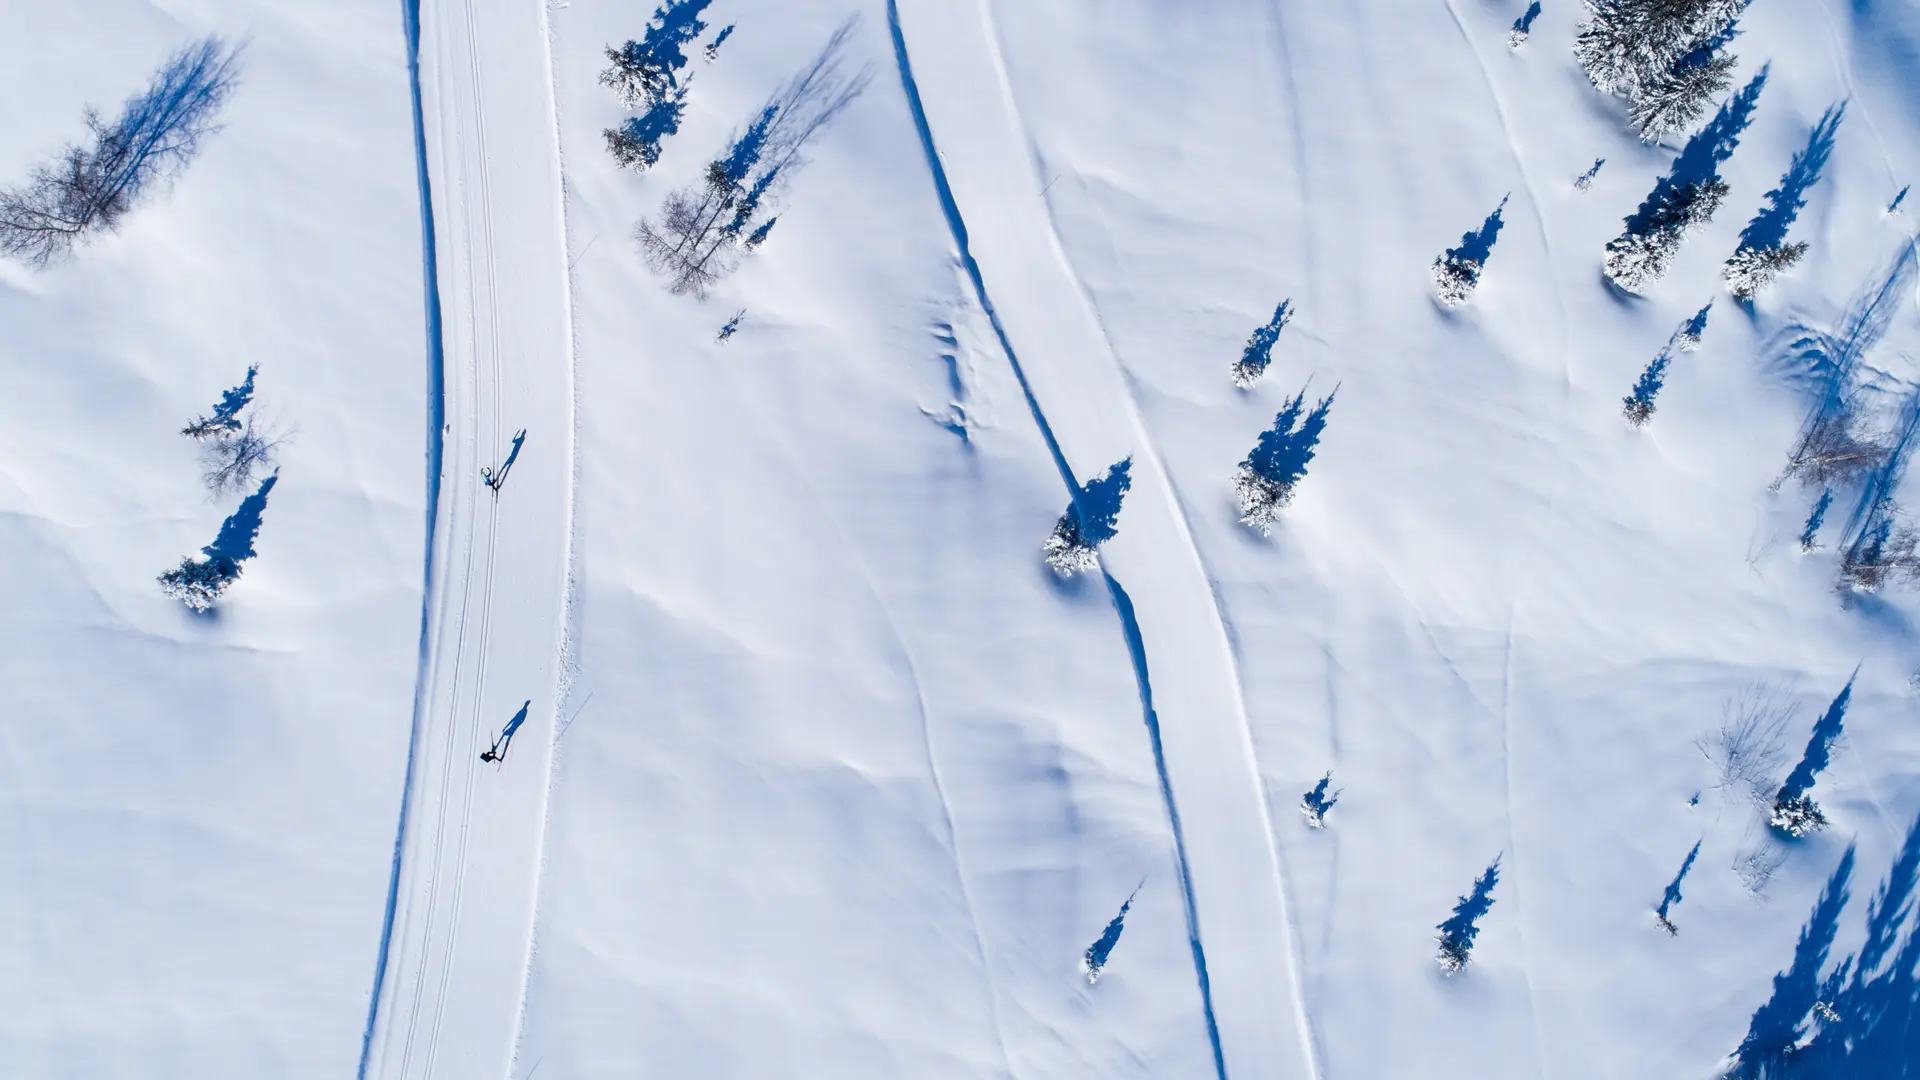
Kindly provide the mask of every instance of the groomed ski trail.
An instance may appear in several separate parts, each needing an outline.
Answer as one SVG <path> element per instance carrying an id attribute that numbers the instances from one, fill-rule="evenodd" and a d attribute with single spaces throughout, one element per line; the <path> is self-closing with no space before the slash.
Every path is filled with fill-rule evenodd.
<path id="1" fill-rule="evenodd" d="M 517 1041 L 533 928 L 562 656 L 572 501 L 572 354 L 559 151 L 543 0 L 406 0 L 407 27 L 414 52 L 422 180 L 428 199 L 429 331 L 437 335 L 443 420 L 423 653 L 393 882 L 359 1073 L 363 1080 L 508 1078 Z M 517 428 L 528 430 L 525 444 L 498 494 L 480 483 L 480 468 L 499 464 Z M 478 759 L 525 701 L 528 715 L 500 766 Z"/>
<path id="2" fill-rule="evenodd" d="M 1134 457 L 1133 485 L 1121 517 L 1119 535 L 1102 547 L 1102 558 L 1135 660 L 1178 849 L 1199 978 L 1220 1073 L 1231 1080 L 1308 1080 L 1317 1074 L 1293 956 L 1285 892 L 1232 654 L 1205 574 L 1168 478 L 1147 439 L 1120 367 L 1058 245 L 1033 167 L 1033 154 L 1011 97 L 985 0 L 888 0 L 903 81 L 920 118 L 930 163 L 964 260 L 1069 482 L 1092 478 L 1123 457 Z"/>

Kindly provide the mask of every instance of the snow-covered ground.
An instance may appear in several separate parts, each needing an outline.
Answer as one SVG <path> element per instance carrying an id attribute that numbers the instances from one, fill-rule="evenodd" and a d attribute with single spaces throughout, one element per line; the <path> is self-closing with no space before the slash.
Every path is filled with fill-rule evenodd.
<path id="1" fill-rule="evenodd" d="M 0 1033 L 21 1076 L 343 1076 L 411 1076 L 1278 1076 L 1709 1077 L 1741 1040 L 1850 844 L 1850 895 L 1825 970 L 1860 948 L 1867 905 L 1920 813 L 1914 595 L 1896 590 L 1843 605 L 1833 586 L 1844 490 L 1812 555 L 1795 543 L 1815 494 L 1778 478 L 1806 403 L 1788 348 L 1801 328 L 1828 332 L 1892 277 L 1891 321 L 1866 358 L 1879 417 L 1920 372 L 1911 215 L 1884 211 L 1920 165 L 1920 13 L 1882 0 L 1759 0 L 1743 18 L 1736 86 L 1771 64 L 1754 121 L 1725 165 L 1727 202 L 1643 298 L 1609 290 L 1599 257 L 1675 152 L 1638 143 L 1571 58 L 1577 3 L 1547 4 L 1523 46 L 1507 47 L 1519 0 L 1098 2 L 1094 0 L 714 0 L 703 19 L 737 27 L 710 62 L 694 50 L 685 120 L 645 174 L 617 169 L 600 134 L 626 114 L 598 80 L 606 46 L 640 36 L 654 3 L 422 0 L 421 132 L 415 132 L 402 4 L 138 3 L 18 7 L 0 44 L 0 179 L 17 177 L 178 46 L 210 31 L 246 41 L 244 81 L 199 160 L 111 236 L 47 272 L 0 263 L 7 595 L 0 935 L 10 955 Z M 848 60 L 874 78 L 779 190 L 779 228 L 705 302 L 669 294 L 631 238 L 853 14 Z M 259 361 L 262 406 L 292 427 L 254 561 L 212 619 L 159 597 L 152 575 L 209 540 L 234 501 L 208 502 L 179 426 Z M 1813 789 L 1832 826 L 1785 845 L 1694 745 L 1756 684 L 1798 705 L 1785 762 L 1858 666 L 1844 738 Z M 1727 298 L 1717 270 L 1824 110 L 1848 102 L 1833 158 L 1790 234 L 1812 250 L 1747 311 Z M 1269 539 L 1236 522 L 1233 469 L 1300 387 L 1337 395 L 1312 468 Z M 1061 580 L 1038 557 L 1070 490 L 1131 455 L 1134 481 L 1100 572 Z M 1506 199 L 1503 230 L 1468 305 L 1436 305 L 1427 267 Z M 1647 427 L 1627 426 L 1620 401 L 1677 325 L 1715 299 L 1700 351 L 1677 355 Z M 1434 929 L 1496 858 L 1500 874 L 1467 971 L 1440 974 Z M 1250 391 L 1228 379 L 1249 334 L 1289 297 L 1297 313 Z M 424 145 L 441 324 L 430 338 L 416 135 Z M 497 502 L 473 475 L 523 425 L 530 438 Z M 1137 887 L 1121 939 L 1092 986 L 1080 958 Z M 523 699 L 531 708 L 503 771 L 475 760 Z M 1341 798 L 1317 831 L 1295 809 L 1328 769 Z M 1697 840 L 1669 937 L 1652 912 Z M 1738 866 L 1768 852 L 1780 865 L 1756 892 Z"/>

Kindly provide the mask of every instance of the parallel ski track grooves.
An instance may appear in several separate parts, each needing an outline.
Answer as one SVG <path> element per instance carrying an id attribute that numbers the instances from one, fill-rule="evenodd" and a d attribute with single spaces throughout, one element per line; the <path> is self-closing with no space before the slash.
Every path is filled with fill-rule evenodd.
<path id="1" fill-rule="evenodd" d="M 952 233 L 963 266 L 1012 369 L 1071 500 L 1078 498 L 1079 485 L 994 305 L 978 263 L 972 252 L 965 221 L 944 169 L 913 71 L 899 18 L 897 0 L 888 0 L 888 20 L 897 66 L 938 197 Z M 1193 888 L 1185 834 L 1164 755 L 1157 712 L 1154 706 L 1145 643 L 1132 603 L 1124 588 L 1103 568 L 1103 576 L 1125 636 L 1154 755 L 1156 771 L 1175 844 L 1176 863 L 1202 1007 L 1217 1077 L 1227 1080 L 1226 1056 L 1216 1015 L 1199 922 L 1198 906 Z M 1316 1073 L 1309 1025 L 1299 1009 L 1297 985 L 1293 995 L 1309 1076 Z M 1169 492 L 1175 514 L 1181 513 L 1177 493 Z M 1291 934 L 1291 926 L 1273 927 L 1275 933 Z M 1151 448 L 1143 443 L 1143 452 L 1151 454 Z M 1277 861 L 1277 850 L 1268 854 Z M 1178 522 L 1184 535 L 1184 520 Z"/>
<path id="2" fill-rule="evenodd" d="M 441 1063 L 458 958 L 478 792 L 477 756 L 492 719 L 485 714 L 501 534 L 500 494 L 483 495 L 474 479 L 480 454 L 498 454 L 505 433 L 502 319 L 494 199 L 481 64 L 483 51 L 475 0 L 442 0 L 430 27 L 422 27 L 422 0 L 401 0 L 412 96 L 423 230 L 430 364 L 429 517 L 420 663 L 399 829 L 358 1075 L 364 1080 L 375 1070 L 376 1036 L 381 1037 L 381 1075 L 432 1076 Z M 458 255 L 464 263 L 448 281 L 441 274 L 432 180 L 444 170 L 452 174 L 452 186 L 441 193 L 460 208 Z M 447 366 L 447 334 L 440 287 L 456 287 L 457 343 L 468 351 L 457 374 Z M 423 35 L 441 98 L 428 118 L 421 72 Z M 448 54 L 464 45 L 467 84 L 449 99 Z M 447 453 L 449 379 L 463 426 Z M 564 510 L 569 525 L 562 551 L 571 559 L 571 487 L 566 488 Z M 422 805 L 421 784 L 439 783 L 432 808 Z M 411 956 L 413 968 L 388 987 L 390 968 L 407 968 Z M 459 558 L 459 592 L 452 590 L 453 557 Z"/>
<path id="3" fill-rule="evenodd" d="M 461 752 L 446 754 L 436 834 L 444 837 L 448 789 L 444 781 L 449 774 L 462 778 L 459 829 L 445 948 L 442 955 L 433 1018 L 427 1034 L 424 1074 L 432 1075 L 438 1052 L 454 958 L 457 954 L 474 789 L 472 768 L 460 769 L 457 763 L 477 760 L 487 673 L 484 661 L 491 636 L 493 556 L 496 549 L 499 517 L 497 491 L 488 504 L 484 575 L 481 596 L 477 678 L 469 708 L 474 715 L 466 727 L 467 745 Z M 488 326 L 487 364 L 493 407 L 492 443 L 496 448 L 501 442 L 498 302 L 489 169 L 478 169 L 477 184 L 485 249 L 465 261 L 470 298 L 478 293 L 473 282 L 477 261 L 483 268 Z M 485 97 L 479 74 L 480 56 L 475 34 L 471 0 L 460 4 L 469 62 L 468 73 L 473 113 L 472 134 L 481 163 L 490 160 L 486 144 Z M 400 1075 L 406 1076 L 413 1057 L 426 971 L 424 965 L 415 975 L 414 1000 L 401 1059 Z M 452 714 L 460 716 L 459 672 L 466 665 L 466 612 L 472 610 L 464 596 L 456 639 Z M 440 872 L 444 872 L 444 843 L 436 846 L 436 871 L 429 896 L 438 895 Z M 470 214 L 462 216 L 463 239 L 469 252 L 473 251 Z M 473 429 L 480 432 L 482 405 L 477 393 L 473 399 Z M 467 564 L 467 590 L 470 594 L 475 559 L 470 549 Z M 449 744 L 457 741 L 461 726 L 457 720 L 448 731 Z M 479 358 L 473 357 L 475 382 L 479 382 Z M 470 474 L 464 490 L 472 491 Z M 428 928 L 434 909 L 430 902 Z"/>

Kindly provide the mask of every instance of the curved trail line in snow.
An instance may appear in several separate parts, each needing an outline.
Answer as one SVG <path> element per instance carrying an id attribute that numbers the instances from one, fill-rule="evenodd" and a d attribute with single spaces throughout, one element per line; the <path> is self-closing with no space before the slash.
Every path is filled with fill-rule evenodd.
<path id="1" fill-rule="evenodd" d="M 414 80 L 429 286 L 428 327 L 438 365 L 433 500 L 421 666 L 396 859 L 359 1073 L 363 1080 L 506 1078 L 511 1071 L 528 969 L 563 655 L 573 490 L 571 329 L 558 142 L 542 0 L 406 0 L 405 13 Z M 513 430 L 529 431 L 510 478 L 496 494 L 479 483 L 479 468 L 497 464 Z M 525 701 L 528 713 L 505 763 L 487 766 L 478 756 Z"/>
<path id="2" fill-rule="evenodd" d="M 1130 454 L 1136 465 L 1120 534 L 1103 546 L 1102 561 L 1134 665 L 1173 832 L 1200 988 L 1218 1073 L 1233 1080 L 1303 1080 L 1317 1075 L 1294 963 L 1284 887 L 1233 658 L 1212 592 L 1166 473 L 1149 444 L 1123 375 L 1054 235 L 1026 137 L 1007 84 L 989 16 L 981 3 L 956 0 L 889 0 L 888 13 L 899 71 L 959 253 L 1061 474 L 1070 487 Z M 938 44 L 909 60 L 908 41 Z"/>

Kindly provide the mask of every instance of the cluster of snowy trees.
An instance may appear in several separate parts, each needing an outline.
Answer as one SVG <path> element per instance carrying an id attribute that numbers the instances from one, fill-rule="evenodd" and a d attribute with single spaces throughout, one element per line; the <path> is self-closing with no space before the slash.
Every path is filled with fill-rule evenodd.
<path id="1" fill-rule="evenodd" d="M 190 421 L 180 432 L 199 444 L 204 483 L 212 497 L 240 491 L 254 482 L 255 477 L 272 469 L 275 453 L 287 436 L 270 430 L 255 417 L 255 391 L 259 365 L 252 365 L 240 385 L 227 389 L 209 412 Z M 196 612 L 208 612 L 240 575 L 243 563 L 254 555 L 253 545 L 269 493 L 278 477 L 269 474 L 223 525 L 215 541 L 201 550 L 201 557 L 189 556 L 157 577 L 163 594 L 181 601 Z"/>
<path id="2" fill-rule="evenodd" d="M 277 451 L 287 441 L 288 434 L 258 417 L 254 402 L 255 382 L 258 372 L 258 364 L 249 367 L 242 383 L 226 391 L 208 414 L 194 419 L 181 429 L 181 434 L 199 443 L 203 482 L 212 496 L 236 492 L 251 484 L 256 476 L 272 469 Z"/>
<path id="3" fill-rule="evenodd" d="M 1729 99 L 1712 120 L 1690 139 L 1665 177 L 1661 178 L 1633 215 L 1625 219 L 1624 232 L 1605 246 L 1604 273 L 1619 287 L 1633 293 L 1664 276 L 1685 238 L 1711 220 L 1729 193 L 1729 185 L 1719 176 L 1718 167 L 1732 155 L 1754 112 L 1768 73 L 1763 68 L 1744 88 Z"/>
<path id="4" fill-rule="evenodd" d="M 713 285 L 736 268 L 741 256 L 763 245 L 778 219 L 771 204 L 778 187 L 802 164 L 802 149 L 863 91 L 872 77 L 869 67 L 848 71 L 844 59 L 845 47 L 858 22 L 850 19 L 839 27 L 813 61 L 772 96 L 741 133 L 731 138 L 723 154 L 709 163 L 700 182 L 669 194 L 658 216 L 641 221 L 634 235 L 650 268 L 669 278 L 671 292 L 704 297 Z M 683 7 L 703 0 L 682 0 Z"/>
<path id="5" fill-rule="evenodd" d="M 1737 21 L 1751 0 L 1586 0 L 1590 17 L 1580 25 L 1574 54 L 1597 88 L 1626 99 L 1629 126 L 1644 140 L 1653 141 L 1691 127 L 1715 97 L 1729 86 L 1737 59 L 1726 50 L 1737 33 Z"/>
<path id="6" fill-rule="evenodd" d="M 664 139 L 678 132 L 692 76 L 683 72 L 689 62 L 686 51 L 709 26 L 699 18 L 712 0 L 668 0 L 655 11 L 640 40 L 605 49 L 610 66 L 600 76 L 601 84 L 611 89 L 624 107 L 636 113 L 603 133 L 609 151 L 619 165 L 643 171 L 658 162 Z M 735 27 L 727 25 L 704 48 L 706 59 L 711 62 Z"/>
<path id="7" fill-rule="evenodd" d="M 1290 502 L 1314 455 L 1338 387 L 1304 413 L 1304 388 L 1285 404 L 1272 426 L 1262 434 L 1247 458 L 1240 463 L 1233 482 L 1242 523 L 1265 535 L 1269 534 L 1281 511 Z"/>
<path id="8" fill-rule="evenodd" d="M 88 139 L 67 145 L 50 161 L 34 168 L 24 184 L 0 190 L 0 250 L 41 268 L 69 254 L 77 243 L 92 235 L 114 230 L 144 195 L 179 173 L 194 157 L 203 138 L 215 129 L 215 115 L 236 86 L 239 70 L 235 48 L 212 35 L 169 56 L 142 92 L 130 99 L 111 120 L 89 107 L 84 116 Z"/>

